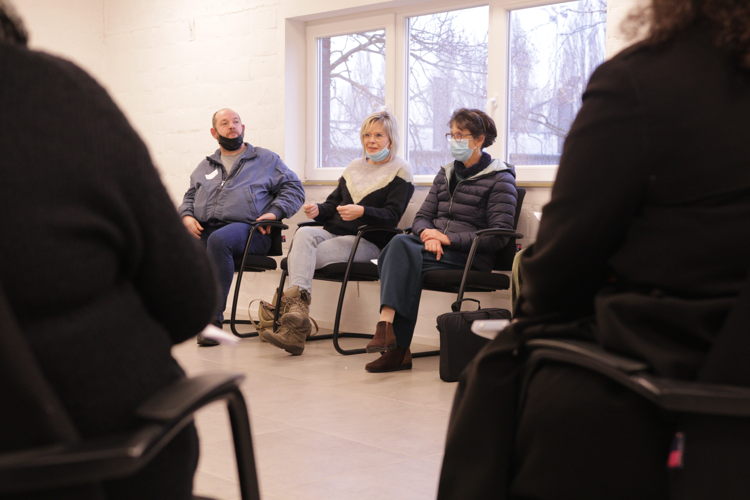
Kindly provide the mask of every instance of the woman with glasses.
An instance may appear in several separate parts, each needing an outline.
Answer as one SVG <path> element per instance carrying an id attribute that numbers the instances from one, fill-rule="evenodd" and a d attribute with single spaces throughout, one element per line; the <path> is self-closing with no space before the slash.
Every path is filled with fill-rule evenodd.
<path id="1" fill-rule="evenodd" d="M 367 116 L 359 132 L 364 155 L 353 160 L 345 169 L 337 187 L 323 203 L 307 203 L 302 208 L 308 217 L 323 223 L 323 227 L 302 227 L 297 230 L 288 257 L 288 269 L 291 287 L 283 292 L 279 331 L 262 330 L 261 338 L 294 355 L 301 355 L 311 330 L 309 315 L 313 277 L 315 270 L 332 263 L 347 261 L 359 227 L 364 224 L 396 227 L 414 191 L 410 166 L 396 155 L 398 148 L 398 136 L 396 122 L 388 112 L 382 111 Z M 374 231 L 364 235 L 358 246 L 354 262 L 366 262 L 377 257 L 391 234 Z"/>
<path id="2" fill-rule="evenodd" d="M 416 321 L 421 292 L 423 271 L 439 269 L 463 269 L 474 237 L 478 230 L 490 228 L 513 228 L 517 197 L 514 171 L 511 165 L 491 157 L 484 149 L 494 143 L 497 133 L 493 120 L 481 110 L 461 108 L 455 111 L 450 120 L 450 133 L 446 134 L 454 161 L 442 167 L 435 177 L 433 184 L 412 225 L 412 234 L 395 236 L 379 256 L 379 266 L 381 291 L 380 320 L 377 324 L 374 337 L 367 347 L 367 352 L 381 352 L 380 356 L 365 367 L 368 372 L 383 372 L 410 369 L 412 365 L 409 349 Z M 479 270 L 491 270 L 495 251 L 505 244 L 505 239 L 497 238 L 482 243 L 473 266 Z"/>

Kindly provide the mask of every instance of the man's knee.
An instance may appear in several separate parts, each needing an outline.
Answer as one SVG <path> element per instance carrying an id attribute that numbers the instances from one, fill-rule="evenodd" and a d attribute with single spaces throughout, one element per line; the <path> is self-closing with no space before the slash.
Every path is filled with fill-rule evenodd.
<path id="1" fill-rule="evenodd" d="M 206 240 L 206 246 L 209 251 L 214 251 L 221 250 L 227 248 L 227 243 L 225 238 L 218 232 L 213 232 Z"/>
<path id="2" fill-rule="evenodd" d="M 246 228 L 238 227 L 231 227 L 227 225 L 209 235 L 206 241 L 206 246 L 209 252 L 225 251 L 229 251 L 233 253 L 238 250 L 242 251 L 246 242 L 248 232 Z"/>

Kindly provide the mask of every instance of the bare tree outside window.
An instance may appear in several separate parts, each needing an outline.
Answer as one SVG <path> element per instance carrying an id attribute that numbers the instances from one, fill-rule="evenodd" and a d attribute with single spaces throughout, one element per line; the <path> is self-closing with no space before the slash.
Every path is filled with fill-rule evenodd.
<path id="1" fill-rule="evenodd" d="M 580 0 L 572 2 L 515 10 L 510 16 L 510 72 L 508 158 L 512 164 L 545 165 L 558 163 L 565 137 L 581 104 L 581 97 L 591 73 L 603 61 L 605 54 L 605 32 L 607 8 L 606 0 Z"/>
<path id="2" fill-rule="evenodd" d="M 525 165 L 558 164 L 565 136 L 580 106 L 580 98 L 591 73 L 604 58 L 607 0 L 578 0 L 569 2 L 515 10 L 510 12 L 508 105 L 507 152 L 510 163 Z M 444 136 L 451 112 L 460 107 L 485 108 L 487 96 L 489 5 L 410 17 L 406 21 L 407 74 L 404 84 L 407 114 L 403 140 L 405 154 L 415 174 L 433 174 L 451 159 Z M 359 127 L 365 116 L 385 106 L 385 28 L 317 39 L 318 94 L 316 115 L 318 130 L 316 168 L 341 167 L 360 154 Z"/>
<path id="3" fill-rule="evenodd" d="M 408 19 L 408 77 L 407 132 L 406 143 L 408 159 L 415 174 L 435 174 L 439 168 L 451 159 L 444 135 L 448 130 L 448 121 L 453 110 L 462 106 L 483 109 L 486 101 L 487 63 L 488 48 L 487 43 L 489 6 L 472 8 L 412 17 Z"/>
<path id="4" fill-rule="evenodd" d="M 368 31 L 317 39 L 318 49 L 318 74 L 319 78 L 318 115 L 319 142 L 317 167 L 342 167 L 361 154 L 361 144 L 359 138 L 359 128 L 363 119 L 373 112 L 383 107 L 385 103 L 385 30 Z"/>

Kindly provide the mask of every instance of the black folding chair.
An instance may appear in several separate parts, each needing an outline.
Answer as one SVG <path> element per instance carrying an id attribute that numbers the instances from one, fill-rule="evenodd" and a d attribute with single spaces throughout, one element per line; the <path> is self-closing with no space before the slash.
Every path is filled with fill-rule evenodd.
<path id="1" fill-rule="evenodd" d="M 457 299 L 452 306 L 455 311 L 459 309 L 464 293 L 468 291 L 479 291 L 486 292 L 510 288 L 510 279 L 505 274 L 471 270 L 481 237 L 512 236 L 505 246 L 496 253 L 494 270 L 510 271 L 516 250 L 516 239 L 523 236 L 514 230 L 498 229 L 479 230 L 468 255 L 466 266 L 463 270 L 451 270 L 429 271 L 423 274 L 423 289 L 453 293 L 457 293 Z M 335 349 L 340 353 L 346 355 L 365 353 L 365 348 L 346 349 L 341 346 L 339 338 L 372 338 L 373 334 L 356 332 L 342 332 L 340 328 L 342 310 L 347 286 L 350 281 L 379 281 L 378 266 L 370 262 L 353 262 L 359 242 L 364 234 L 373 231 L 386 231 L 394 235 L 403 232 L 397 229 L 365 225 L 360 227 L 347 262 L 333 263 L 315 271 L 314 279 L 341 283 L 332 334 L 315 336 L 309 339 L 323 339 L 332 338 Z M 286 259 L 281 262 L 282 274 L 277 293 L 276 315 L 275 324 L 278 320 L 281 293 L 287 276 Z M 514 226 L 517 226 L 525 192 L 525 188 L 518 188 L 518 195 Z M 422 357 L 439 355 L 439 349 L 412 353 L 412 357 Z M 299 226 L 322 225 L 316 222 L 305 222 Z"/>
<path id="2" fill-rule="evenodd" d="M 506 290 L 510 288 L 510 277 L 502 272 L 511 272 L 514 257 L 517 251 L 517 244 L 516 240 L 522 238 L 522 234 L 516 232 L 526 192 L 525 188 L 518 187 L 517 192 L 517 200 L 513 230 L 493 228 L 477 231 L 468 255 L 464 270 L 440 270 L 428 271 L 423 274 L 423 290 L 429 290 L 457 294 L 456 300 L 451 305 L 452 311 L 459 311 L 466 292 L 493 292 L 499 290 Z M 482 238 L 509 236 L 508 242 L 496 252 L 492 271 L 471 270 Z"/>
<path id="3" fill-rule="evenodd" d="M 4 422 L 15 423 L 14 429 L 3 429 L 4 435 L 10 439 L 14 432 L 25 437 L 17 443 L 3 442 L 0 448 L 0 495 L 31 493 L 42 490 L 53 490 L 131 476 L 144 467 L 193 420 L 194 413 L 212 402 L 222 400 L 226 402 L 234 441 L 234 449 L 242 500 L 260 499 L 250 427 L 246 405 L 239 386 L 245 375 L 217 373 L 184 378 L 166 387 L 142 403 L 135 411 L 138 423 L 135 427 L 112 435 L 85 439 L 80 437 L 62 404 L 45 378 L 20 330 L 4 294 L 0 288 L 0 372 L 6 381 L 0 394 L 10 399 L 10 406 L 4 406 Z"/>
<path id="4" fill-rule="evenodd" d="M 377 265 L 370 262 L 354 262 L 354 257 L 363 236 L 368 233 L 378 231 L 396 235 L 402 231 L 394 228 L 373 225 L 364 225 L 359 227 L 354 243 L 347 262 L 341 262 L 333 263 L 316 270 L 312 279 L 340 283 L 339 293 L 332 334 L 312 335 L 308 340 L 332 339 L 336 351 L 345 355 L 364 353 L 365 348 L 348 349 L 342 348 L 339 338 L 356 338 L 371 339 L 374 334 L 368 333 L 341 331 L 341 318 L 344 300 L 348 283 L 352 281 L 370 282 L 379 280 Z M 288 273 L 286 257 L 281 262 L 282 273 L 277 291 L 277 301 L 275 305 L 275 313 L 274 324 L 278 327 L 278 322 L 282 293 Z M 313 226 L 322 226 L 322 223 L 312 221 L 300 223 L 298 227 Z M 425 353 L 414 353 L 413 357 L 425 356 Z"/>
<path id="5" fill-rule="evenodd" d="M 258 336 L 257 329 L 249 332 L 238 332 L 237 324 L 251 324 L 257 326 L 257 321 L 249 320 L 239 320 L 236 315 L 240 290 L 244 272 L 258 272 L 271 271 L 277 269 L 277 261 L 271 257 L 283 255 L 282 245 L 283 241 L 282 231 L 289 228 L 280 221 L 261 221 L 250 223 L 252 227 L 248 236 L 242 258 L 236 267 L 237 274 L 232 302 L 230 320 L 224 320 L 224 324 L 229 323 L 232 333 L 238 337 L 243 338 Z M 256 234 L 257 228 L 262 225 L 271 227 L 271 247 L 267 255 L 254 255 L 249 253 L 253 236 Z"/>

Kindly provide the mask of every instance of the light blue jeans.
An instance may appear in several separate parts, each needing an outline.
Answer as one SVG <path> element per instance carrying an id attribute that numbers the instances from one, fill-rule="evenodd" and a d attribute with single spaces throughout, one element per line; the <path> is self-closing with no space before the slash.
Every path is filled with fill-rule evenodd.
<path id="1" fill-rule="evenodd" d="M 356 237 L 352 235 L 341 236 L 332 234 L 321 227 L 301 227 L 296 231 L 288 258 L 288 270 L 291 286 L 297 286 L 311 293 L 312 287 L 312 280 L 315 270 L 336 262 L 347 262 Z M 359 243 L 355 257 L 355 262 L 366 262 L 379 256 L 380 250 L 375 244 L 362 238 Z"/>

